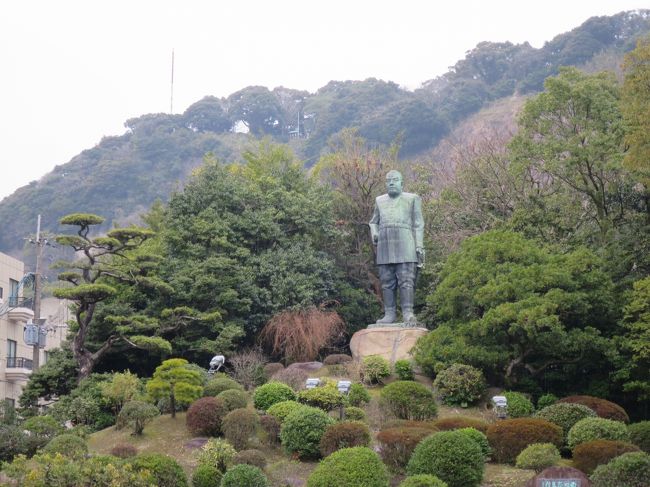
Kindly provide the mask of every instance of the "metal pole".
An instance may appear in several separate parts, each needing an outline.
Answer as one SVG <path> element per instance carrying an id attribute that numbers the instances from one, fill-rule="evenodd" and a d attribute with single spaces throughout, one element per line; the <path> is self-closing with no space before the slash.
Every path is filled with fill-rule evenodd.
<path id="1" fill-rule="evenodd" d="M 33 307 L 34 315 L 33 322 L 37 324 L 37 338 L 36 343 L 33 347 L 33 371 L 39 370 L 40 362 L 40 350 L 39 346 L 40 340 L 40 321 L 41 295 L 41 268 L 42 246 L 40 235 L 41 216 L 39 213 L 37 220 L 36 245 L 36 265 L 34 277 L 34 300 Z"/>

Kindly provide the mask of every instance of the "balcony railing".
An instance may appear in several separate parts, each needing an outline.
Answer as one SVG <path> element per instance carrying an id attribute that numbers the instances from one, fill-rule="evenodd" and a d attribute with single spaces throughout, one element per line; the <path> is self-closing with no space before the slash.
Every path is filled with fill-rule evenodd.
<path id="1" fill-rule="evenodd" d="M 7 360 L 6 368 L 21 368 L 25 369 L 32 370 L 33 366 L 33 360 L 22 357 L 7 357 L 6 362 Z"/>
<path id="2" fill-rule="evenodd" d="M 9 308 L 19 308 L 17 307 L 26 308 L 32 308 L 32 298 L 11 296 L 7 300 L 7 304 Z"/>

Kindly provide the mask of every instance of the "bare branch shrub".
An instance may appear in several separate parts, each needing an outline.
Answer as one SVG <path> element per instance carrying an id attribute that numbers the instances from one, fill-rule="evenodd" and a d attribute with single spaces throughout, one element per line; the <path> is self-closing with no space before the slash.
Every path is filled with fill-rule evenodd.
<path id="1" fill-rule="evenodd" d="M 271 349 L 273 354 L 282 355 L 287 362 L 302 362 L 315 360 L 320 350 L 332 344 L 337 339 L 341 337 L 344 331 L 344 323 L 340 316 L 335 311 L 327 311 L 320 307 L 312 307 L 300 310 L 285 310 L 273 316 L 260 333 L 260 339 Z"/>
<path id="2" fill-rule="evenodd" d="M 266 357 L 259 348 L 250 348 L 234 354 L 228 361 L 232 369 L 232 377 L 241 384 L 248 390 L 264 382 L 265 379 L 264 366 L 268 361 Z"/>

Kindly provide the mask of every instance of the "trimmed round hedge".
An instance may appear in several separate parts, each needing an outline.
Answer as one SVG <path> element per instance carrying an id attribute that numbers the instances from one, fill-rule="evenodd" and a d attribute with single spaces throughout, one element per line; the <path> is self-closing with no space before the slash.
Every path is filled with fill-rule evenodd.
<path id="1" fill-rule="evenodd" d="M 334 423 L 334 419 L 329 416 L 322 410 L 308 406 L 303 406 L 288 415 L 282 425 L 280 437 L 282 445 L 289 454 L 296 454 L 299 458 L 309 459 L 318 458 L 320 455 L 320 441 L 328 426 Z"/>
<path id="2" fill-rule="evenodd" d="M 222 400 L 227 412 L 233 411 L 233 410 L 246 407 L 248 403 L 249 396 L 245 391 L 237 389 L 229 389 L 219 393 L 216 397 Z"/>
<path id="3" fill-rule="evenodd" d="M 234 380 L 227 377 L 220 377 L 209 380 L 204 387 L 203 392 L 204 397 L 210 396 L 215 397 L 220 393 L 226 390 L 238 390 L 242 391 L 244 390 L 243 386 Z"/>
<path id="4" fill-rule="evenodd" d="M 192 403 L 187 411 L 186 422 L 188 429 L 193 435 L 210 436 L 217 436 L 221 434 L 222 421 L 227 412 L 223 399 L 208 396 L 199 399 Z"/>
<path id="5" fill-rule="evenodd" d="M 608 440 L 595 440 L 579 444 L 573 451 L 573 462 L 574 466 L 588 475 L 592 473 L 597 466 L 607 463 L 614 458 L 628 452 L 641 451 L 637 446 L 627 442 Z"/>
<path id="6" fill-rule="evenodd" d="M 353 383 L 351 386 L 347 396 L 347 401 L 349 405 L 359 407 L 364 404 L 369 403 L 371 398 L 369 393 L 365 387 L 360 383 Z"/>
<path id="7" fill-rule="evenodd" d="M 192 487 L 220 487 L 222 477 L 222 473 L 215 466 L 207 464 L 199 464 L 192 475 Z"/>
<path id="8" fill-rule="evenodd" d="M 527 417 L 533 414 L 534 410 L 533 403 L 524 394 L 513 391 L 506 391 L 502 394 L 507 398 L 507 413 L 509 418 L 514 418 Z"/>
<path id="9" fill-rule="evenodd" d="M 555 395 L 551 393 L 547 393 L 539 397 L 537 401 L 537 409 L 540 410 L 557 402 L 559 398 Z"/>
<path id="10" fill-rule="evenodd" d="M 433 392 L 428 388 L 422 384 L 411 381 L 396 381 L 386 386 L 381 390 L 380 397 L 380 403 L 382 408 L 400 419 L 415 420 L 424 420 L 432 418 L 437 415 L 437 408 L 434 397 Z"/>
<path id="11" fill-rule="evenodd" d="M 340 449 L 345 448 L 361 446 L 369 446 L 371 439 L 370 430 L 366 424 L 358 421 L 343 421 L 328 426 L 320 441 L 320 451 L 322 456 L 325 457 Z"/>
<path id="12" fill-rule="evenodd" d="M 285 401 L 282 401 L 274 404 L 267 410 L 267 414 L 274 417 L 282 424 L 288 415 L 298 409 L 305 407 L 305 405 L 293 400 L 289 400 Z"/>
<path id="13" fill-rule="evenodd" d="M 483 454 L 486 459 L 491 455 L 491 449 L 486 435 L 480 431 L 474 428 L 461 428 L 456 430 L 466 435 L 478 444 Z"/>
<path id="14" fill-rule="evenodd" d="M 162 454 L 153 453 L 138 456 L 133 459 L 131 463 L 137 470 L 147 470 L 152 474 L 156 481 L 157 487 L 188 487 L 187 478 L 182 468 L 177 461 L 170 457 Z"/>
<path id="15" fill-rule="evenodd" d="M 407 466 L 407 475 L 426 474 L 435 475 L 448 484 L 449 487 L 478 487 L 481 482 L 485 466 L 484 457 L 479 445 L 467 435 L 457 430 L 436 433 L 423 439 L 416 447 Z"/>
<path id="16" fill-rule="evenodd" d="M 358 421 L 367 422 L 367 416 L 365 411 L 361 408 L 352 406 L 344 407 L 345 419 L 351 421 Z"/>
<path id="17" fill-rule="evenodd" d="M 454 364 L 449 367 L 439 372 L 434 381 L 434 386 L 444 403 L 450 405 L 459 405 L 465 403 L 470 404 L 479 400 L 485 392 L 486 388 L 486 383 L 483 374 L 480 370 L 469 365 L 461 364 Z"/>
<path id="18" fill-rule="evenodd" d="M 630 437 L 626 425 L 621 422 L 598 417 L 596 418 L 586 418 L 579 421 L 572 427 L 567 436 L 567 444 L 569 448 L 573 450 L 576 446 L 584 442 L 602 439 L 607 440 L 623 441 L 630 442 Z"/>
<path id="19" fill-rule="evenodd" d="M 535 414 L 534 417 L 544 419 L 561 427 L 563 432 L 564 439 L 573 425 L 582 419 L 597 416 L 595 412 L 586 406 L 580 404 L 564 403 L 556 403 L 542 409 Z"/>
<path id="20" fill-rule="evenodd" d="M 380 454 L 383 461 L 391 471 L 400 472 L 405 468 L 415 448 L 421 440 L 436 432 L 430 428 L 404 427 L 395 427 L 383 430 L 378 433 L 376 438 L 380 445 Z"/>
<path id="21" fill-rule="evenodd" d="M 559 448 L 562 444 L 562 430 L 559 426 L 541 418 L 517 418 L 497 422 L 491 425 L 486 432 L 492 451 L 492 460 L 501 463 L 514 463 L 517 457 L 527 446 L 537 443 L 551 443 Z"/>
<path id="22" fill-rule="evenodd" d="M 550 443 L 538 443 L 527 446 L 517 457 L 515 464 L 517 468 L 535 470 L 536 472 L 540 472 L 546 468 L 557 465 L 561 459 L 560 453 L 557 447 Z"/>
<path id="23" fill-rule="evenodd" d="M 317 407 L 326 411 L 332 410 L 344 404 L 345 402 L 345 398 L 342 393 L 338 391 L 336 383 L 329 383 L 329 384 L 311 389 L 307 389 L 299 392 L 297 395 L 298 402 L 313 407 Z"/>
<path id="24" fill-rule="evenodd" d="M 632 452 L 621 455 L 615 458 L 608 463 L 597 467 L 590 479 L 592 482 L 592 487 L 648 487 L 648 479 L 650 479 L 650 456 L 644 452 Z"/>
<path id="25" fill-rule="evenodd" d="M 563 398 L 558 401 L 560 403 L 568 403 L 581 404 L 586 406 L 593 410 L 599 417 L 627 423 L 629 423 L 629 417 L 626 411 L 619 405 L 610 401 L 597 397 L 586 395 L 576 395 Z"/>
<path id="26" fill-rule="evenodd" d="M 650 453 L 650 421 L 641 421 L 641 422 L 630 424 L 628 427 L 628 431 L 630 435 L 631 442 L 639 447 L 647 453 Z"/>
<path id="27" fill-rule="evenodd" d="M 434 422 L 435 427 L 441 431 L 445 431 L 464 428 L 473 428 L 478 430 L 483 433 L 486 433 L 489 426 L 488 423 L 480 419 L 464 416 L 448 416 L 450 417 L 440 418 Z"/>
<path id="28" fill-rule="evenodd" d="M 258 414 L 253 410 L 246 408 L 239 408 L 230 412 L 223 418 L 222 425 L 222 430 L 225 437 L 237 450 L 245 449 L 251 437 L 254 436 L 260 424 L 260 420 Z"/>
<path id="29" fill-rule="evenodd" d="M 255 389 L 253 400 L 255 408 L 265 411 L 275 404 L 283 401 L 296 400 L 296 394 L 290 386 L 281 382 L 272 381 L 260 386 Z"/>
<path id="30" fill-rule="evenodd" d="M 56 436 L 45 445 L 42 450 L 45 453 L 49 453 L 54 454 L 58 453 L 64 456 L 72 458 L 80 458 L 88 453 L 88 447 L 85 441 L 77 435 L 67 433 Z"/>
<path id="31" fill-rule="evenodd" d="M 233 460 L 233 465 L 242 464 L 246 464 L 255 466 L 261 469 L 265 469 L 267 461 L 264 453 L 259 450 L 255 449 L 250 449 L 246 450 L 242 450 L 236 454 Z"/>
<path id="32" fill-rule="evenodd" d="M 388 487 L 390 479 L 386 467 L 377 454 L 372 449 L 365 447 L 355 447 L 340 449 L 324 459 L 313 471 L 307 479 L 307 487 L 384 487 Z"/>
<path id="33" fill-rule="evenodd" d="M 425 474 L 419 474 L 407 478 L 399 484 L 399 487 L 448 487 L 448 485 L 437 477 L 433 475 Z"/>
<path id="34" fill-rule="evenodd" d="M 221 482 L 220 487 L 269 487 L 270 484 L 261 469 L 252 465 L 244 464 L 240 464 L 232 467 L 223 475 Z"/>

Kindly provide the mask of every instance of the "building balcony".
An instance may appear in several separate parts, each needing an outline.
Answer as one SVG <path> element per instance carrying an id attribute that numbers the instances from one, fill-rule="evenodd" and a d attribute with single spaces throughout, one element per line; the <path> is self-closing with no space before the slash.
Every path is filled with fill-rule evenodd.
<path id="1" fill-rule="evenodd" d="M 19 381 L 26 381 L 32 373 L 33 365 L 33 360 L 22 357 L 7 357 L 5 374 L 6 380 L 10 382 Z"/>
<path id="2" fill-rule="evenodd" d="M 33 318 L 34 314 L 31 308 L 32 301 L 30 298 L 14 297 L 10 297 L 7 303 L 9 307 L 8 315 L 8 319 L 12 321 L 23 322 L 27 322 Z"/>

